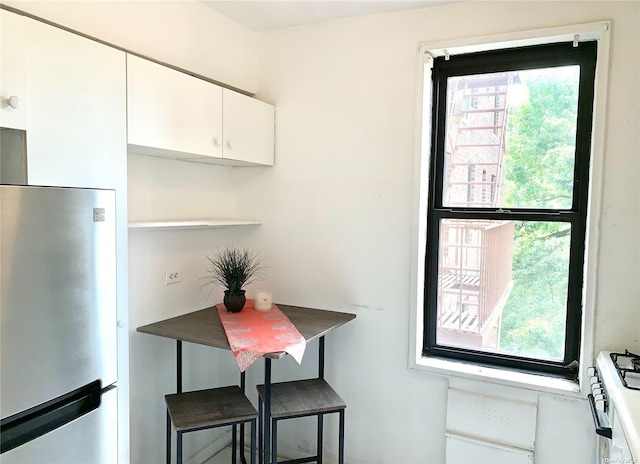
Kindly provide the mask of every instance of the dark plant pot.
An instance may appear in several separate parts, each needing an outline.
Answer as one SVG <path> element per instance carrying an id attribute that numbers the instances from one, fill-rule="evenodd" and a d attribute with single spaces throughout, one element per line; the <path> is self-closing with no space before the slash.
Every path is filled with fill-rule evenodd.
<path id="1" fill-rule="evenodd" d="M 240 312 L 243 308 L 246 302 L 245 290 L 241 290 L 235 293 L 231 293 L 230 289 L 224 292 L 224 300 L 223 298 L 224 305 L 229 312 L 235 313 Z"/>

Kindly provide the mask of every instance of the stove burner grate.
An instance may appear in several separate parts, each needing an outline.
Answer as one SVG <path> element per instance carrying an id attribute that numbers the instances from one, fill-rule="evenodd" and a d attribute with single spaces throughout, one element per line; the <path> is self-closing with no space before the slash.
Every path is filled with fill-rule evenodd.
<path id="1" fill-rule="evenodd" d="M 625 388 L 636 390 L 640 390 L 640 355 L 635 354 L 625 349 L 625 353 L 611 353 L 611 358 Z M 629 379 L 633 378 L 633 385 L 630 385 L 627 378 L 627 374 L 630 374 Z M 625 365 L 620 365 L 622 361 Z"/>

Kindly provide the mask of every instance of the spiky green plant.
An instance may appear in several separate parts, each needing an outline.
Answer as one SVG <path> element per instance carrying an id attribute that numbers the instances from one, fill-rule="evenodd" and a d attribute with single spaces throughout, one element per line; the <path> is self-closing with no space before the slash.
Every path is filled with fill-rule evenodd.
<path id="1" fill-rule="evenodd" d="M 206 270 L 205 274 L 202 278 L 206 283 L 202 286 L 213 285 L 219 285 L 230 291 L 230 294 L 236 294 L 246 285 L 264 278 L 264 274 L 265 268 L 262 264 L 263 260 L 256 253 L 246 249 L 239 249 L 235 247 L 227 246 L 223 249 L 217 249 L 214 255 L 209 256 L 205 256 L 207 260 Z"/>

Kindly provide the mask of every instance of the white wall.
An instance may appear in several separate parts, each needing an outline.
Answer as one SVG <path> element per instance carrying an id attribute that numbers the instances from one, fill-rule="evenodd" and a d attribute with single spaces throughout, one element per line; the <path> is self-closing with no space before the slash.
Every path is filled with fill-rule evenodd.
<path id="1" fill-rule="evenodd" d="M 133 0 L 115 1 L 90 0 L 76 1 L 54 0 L 47 1 L 34 0 L 10 0 L 3 3 L 88 35 L 157 60 L 179 67 L 251 93 L 256 91 L 256 55 L 257 35 L 218 13 L 201 2 L 188 0 L 176 1 L 137 1 Z"/>
<path id="2" fill-rule="evenodd" d="M 613 21 L 609 100 L 597 296 L 596 349 L 640 347 L 639 275 L 640 246 L 636 238 L 640 229 L 639 202 L 638 31 L 639 5 L 635 2 L 474 2 L 330 23 L 262 34 L 259 49 L 259 95 L 277 104 L 276 168 L 253 180 L 251 172 L 233 174 L 248 179 L 239 199 L 239 209 L 261 213 L 264 223 L 253 244 L 270 256 L 270 275 L 276 301 L 356 312 L 358 319 L 333 333 L 328 341 L 327 376 L 347 402 L 347 463 L 443 463 L 446 384 L 444 378 L 406 370 L 409 333 L 409 276 L 416 44 L 609 19 Z M 537 463 L 556 464 L 586 463 L 591 460 L 594 440 L 586 401 L 545 396 L 540 399 L 537 432 Z M 290 449 L 313 437 L 313 427 L 292 434 Z M 536 394 L 513 389 L 512 396 Z M 299 375 L 293 367 L 285 375 Z"/>

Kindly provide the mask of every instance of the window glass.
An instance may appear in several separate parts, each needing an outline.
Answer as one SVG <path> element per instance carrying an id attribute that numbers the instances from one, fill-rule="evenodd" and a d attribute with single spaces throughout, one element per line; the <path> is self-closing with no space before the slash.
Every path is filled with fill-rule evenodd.
<path id="1" fill-rule="evenodd" d="M 501 353 L 545 359 L 562 360 L 564 355 L 570 240 L 571 224 L 555 222 L 443 219 L 440 224 L 440 246 L 439 250 L 437 340 L 438 345 L 459 347 L 494 353 Z"/>
<path id="2" fill-rule="evenodd" d="M 443 205 L 455 207 L 483 207 L 569 209 L 572 205 L 579 76 L 579 66 L 562 66 L 518 71 L 448 77 L 445 153 L 446 176 L 443 187 Z"/>

